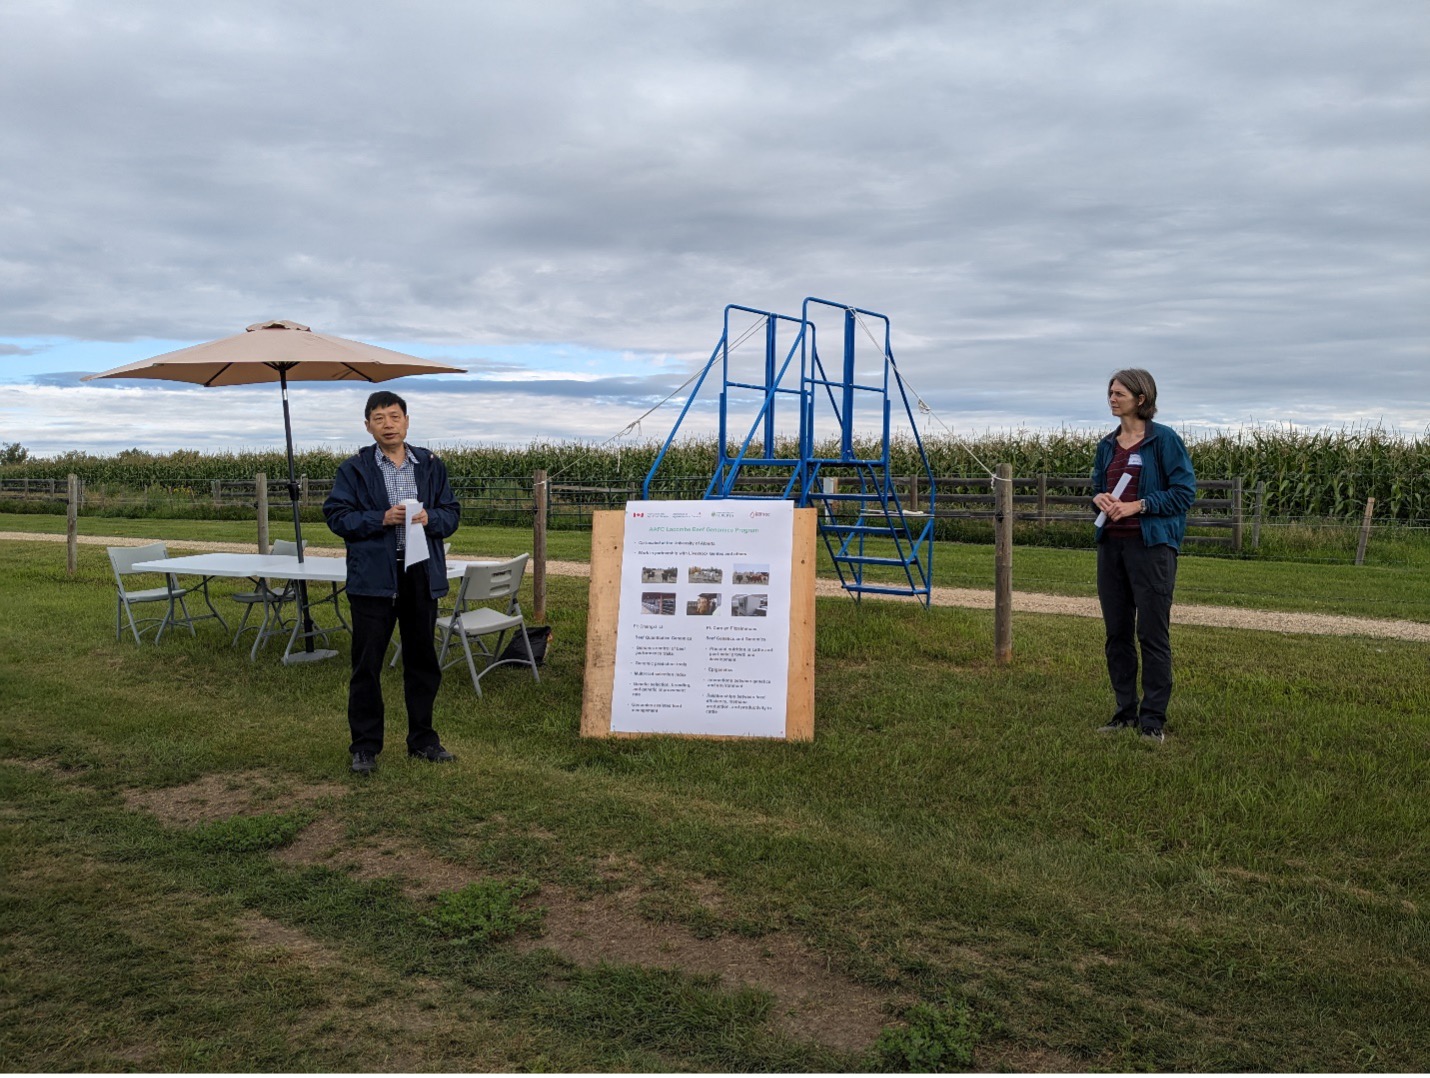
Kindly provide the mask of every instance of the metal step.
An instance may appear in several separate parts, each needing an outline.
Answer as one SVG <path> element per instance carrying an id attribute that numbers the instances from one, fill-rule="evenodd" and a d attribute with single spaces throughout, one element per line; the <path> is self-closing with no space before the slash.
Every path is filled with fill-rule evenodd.
<path id="1" fill-rule="evenodd" d="M 888 525 L 849 525 L 833 523 L 820 523 L 820 531 L 847 534 L 860 534 L 868 536 L 888 537 L 889 538 L 907 536 L 906 530 Z"/>
<path id="2" fill-rule="evenodd" d="M 929 590 L 925 587 L 904 588 L 858 584 L 847 581 L 844 585 L 845 590 L 855 593 L 862 593 L 900 595 L 908 596 L 927 595 Z"/>
<path id="3" fill-rule="evenodd" d="M 841 554 L 833 554 L 832 558 L 836 561 L 850 564 L 900 566 L 917 565 L 918 561 L 916 554 L 908 559 L 861 555 Z"/>

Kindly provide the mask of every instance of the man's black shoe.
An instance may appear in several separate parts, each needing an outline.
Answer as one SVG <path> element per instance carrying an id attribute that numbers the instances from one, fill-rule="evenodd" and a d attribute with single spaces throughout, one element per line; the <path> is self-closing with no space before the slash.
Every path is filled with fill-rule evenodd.
<path id="1" fill-rule="evenodd" d="M 377 769 L 376 755 L 370 752 L 360 751 L 352 754 L 351 770 L 355 773 L 365 775 L 370 774 Z"/>
<path id="2" fill-rule="evenodd" d="M 433 763 L 441 763 L 450 762 L 456 760 L 456 756 L 437 743 L 422 749 L 416 750 L 409 750 L 409 759 L 420 759 Z"/>
<path id="3" fill-rule="evenodd" d="M 1134 725 L 1134 721 L 1130 719 L 1115 717 L 1105 725 L 1098 728 L 1098 732 L 1107 733 L 1113 733 L 1130 728 Z"/>
<path id="4" fill-rule="evenodd" d="M 1151 742 L 1162 743 L 1166 740 L 1162 728 L 1141 727 L 1138 732 L 1141 739 Z"/>

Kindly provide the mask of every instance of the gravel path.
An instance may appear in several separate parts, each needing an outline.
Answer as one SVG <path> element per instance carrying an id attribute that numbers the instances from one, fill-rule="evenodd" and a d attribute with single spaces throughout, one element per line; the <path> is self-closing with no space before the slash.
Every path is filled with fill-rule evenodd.
<path id="1" fill-rule="evenodd" d="M 1315 635 L 1356 635 L 1430 642 L 1430 623 L 1302 613 L 1291 613 L 1231 607 L 1180 604 L 1172 609 L 1172 622 L 1179 624 Z M 1013 597 L 1014 611 L 1095 618 L 1101 616 L 1097 599 L 1015 591 Z M 934 605 L 989 609 L 995 604 L 992 591 L 937 587 L 933 589 Z M 253 543 L 198 542 L 166 540 L 173 550 L 251 553 L 256 549 Z M 114 546 L 138 546 L 158 540 L 128 537 L 78 536 L 78 542 L 85 545 Z M 553 575 L 589 577 L 589 566 L 582 562 L 548 560 L 548 572 Z M 0 541 L 65 542 L 65 536 L 50 533 L 0 532 Z M 836 580 L 820 579 L 816 583 L 816 594 L 827 596 L 844 594 Z M 312 547 L 308 556 L 340 556 L 339 549 Z M 912 601 L 888 596 L 879 598 Z"/>

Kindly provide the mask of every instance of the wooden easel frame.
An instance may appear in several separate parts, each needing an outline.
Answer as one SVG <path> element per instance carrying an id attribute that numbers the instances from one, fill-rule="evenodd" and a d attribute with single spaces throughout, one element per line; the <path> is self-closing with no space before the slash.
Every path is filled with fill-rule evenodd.
<path id="1" fill-rule="evenodd" d="M 625 514 L 622 510 L 606 510 L 593 513 L 586 663 L 580 733 L 584 737 L 689 737 L 716 740 L 780 740 L 699 734 L 658 734 L 611 730 Z M 790 609 L 789 669 L 784 739 L 790 741 L 812 741 L 814 736 L 814 648 L 817 509 L 794 509 Z"/>

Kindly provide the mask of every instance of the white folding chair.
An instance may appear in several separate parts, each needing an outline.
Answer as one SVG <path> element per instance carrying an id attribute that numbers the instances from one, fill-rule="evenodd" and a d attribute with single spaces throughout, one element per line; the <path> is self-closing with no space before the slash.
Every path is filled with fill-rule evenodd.
<path id="1" fill-rule="evenodd" d="M 244 614 L 231 646 L 237 646 L 243 632 L 251 628 L 256 630 L 256 636 L 250 651 L 250 660 L 255 662 L 257 652 L 271 637 L 286 632 L 288 625 L 282 614 L 282 608 L 296 600 L 296 586 L 290 581 L 281 582 L 282 586 L 275 588 L 266 578 L 251 578 L 256 586 L 253 591 L 236 593 L 231 597 L 234 601 L 245 605 Z M 297 541 L 281 540 L 273 541 L 269 554 L 294 557 L 298 549 Z M 247 625 L 248 620 L 255 607 L 261 605 L 263 612 L 262 621 L 252 626 Z"/>
<path id="2" fill-rule="evenodd" d="M 157 574 L 133 570 L 134 564 L 167 558 L 166 544 L 160 542 L 137 547 L 107 547 L 117 586 L 116 621 L 116 641 L 122 636 L 123 619 L 127 617 L 129 626 L 138 645 L 143 634 L 157 627 L 155 639 L 156 645 L 170 624 L 185 624 L 195 637 L 194 620 L 188 612 L 184 599 L 191 589 L 180 587 L 173 574 Z M 125 577 L 162 575 L 165 582 L 163 587 L 134 590 L 127 588 Z M 163 617 L 135 619 L 133 605 L 164 602 L 168 606 Z"/>
<path id="3" fill-rule="evenodd" d="M 480 679 L 495 666 L 505 664 L 527 665 L 539 683 L 539 674 L 527 634 L 525 621 L 517 597 L 529 555 L 524 554 L 504 562 L 470 565 L 462 578 L 453 614 L 437 619 L 437 628 L 442 634 L 439 662 L 444 669 L 462 661 L 462 657 L 446 662 L 453 635 L 459 637 L 476 693 L 481 697 Z M 514 641 L 519 633 L 525 647 L 525 657 L 502 658 L 502 646 L 509 638 Z M 473 639 L 485 662 L 479 671 L 472 646 Z M 486 638 L 496 636 L 494 644 L 489 647 Z"/>

